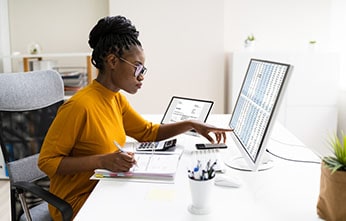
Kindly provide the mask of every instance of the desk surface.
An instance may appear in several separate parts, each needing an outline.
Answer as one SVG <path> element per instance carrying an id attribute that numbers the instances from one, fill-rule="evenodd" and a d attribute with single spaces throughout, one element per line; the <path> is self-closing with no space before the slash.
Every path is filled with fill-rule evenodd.
<path id="1" fill-rule="evenodd" d="M 185 149 L 180 162 L 174 184 L 143 183 L 118 181 L 100 181 L 74 220 L 149 220 L 158 221 L 211 220 L 215 221 L 230 220 L 307 220 L 320 220 L 317 215 L 316 208 L 319 191 L 320 165 L 312 163 L 300 163 L 288 161 L 273 157 L 274 167 L 266 171 L 252 172 L 246 172 L 227 168 L 225 174 L 229 176 L 235 176 L 242 181 L 242 186 L 238 188 L 232 188 L 213 186 L 212 203 L 212 212 L 207 215 L 194 215 L 188 212 L 188 206 L 191 202 L 191 198 L 187 174 L 187 167 L 190 163 L 189 152 L 195 149 L 195 143 L 207 140 L 189 135 L 178 135 L 178 147 Z M 290 158 L 310 161 L 318 161 L 318 158 L 287 130 L 277 123 L 275 126 L 267 148 L 273 153 Z M 216 126 L 226 126 L 229 120 L 230 115 L 211 115 L 208 120 Z M 227 142 L 229 148 L 223 151 L 223 156 L 226 161 L 232 155 L 239 153 L 229 135 Z M 151 119 L 149 115 L 147 119 Z"/>

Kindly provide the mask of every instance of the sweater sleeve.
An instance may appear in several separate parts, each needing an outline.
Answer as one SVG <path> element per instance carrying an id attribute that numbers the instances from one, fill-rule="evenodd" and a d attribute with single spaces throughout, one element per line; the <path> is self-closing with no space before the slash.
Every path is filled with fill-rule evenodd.
<path id="1" fill-rule="evenodd" d="M 84 109 L 73 103 L 66 103 L 60 108 L 58 113 L 47 133 L 41 149 L 38 164 L 39 168 L 49 176 L 53 176 L 56 172 L 59 165 L 63 157 L 70 155 L 71 152 L 77 139 L 80 134 L 80 130 L 84 127 L 86 114 Z"/>
<path id="2" fill-rule="evenodd" d="M 125 130 L 127 135 L 141 142 L 148 141 L 155 141 L 157 136 L 158 130 L 160 125 L 159 124 L 155 124 L 144 119 L 140 114 L 135 111 L 126 99 L 125 97 L 122 98 L 123 114 L 123 122 Z"/>

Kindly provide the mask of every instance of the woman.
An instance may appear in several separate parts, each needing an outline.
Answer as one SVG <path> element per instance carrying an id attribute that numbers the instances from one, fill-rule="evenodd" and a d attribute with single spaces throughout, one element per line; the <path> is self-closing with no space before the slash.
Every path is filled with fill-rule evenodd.
<path id="1" fill-rule="evenodd" d="M 50 177 L 51 182 L 50 191 L 68 202 L 72 205 L 75 216 L 95 186 L 97 181 L 89 180 L 93 173 L 94 169 L 100 168 L 115 171 L 128 171 L 135 162 L 133 154 L 119 151 L 114 142 L 124 145 L 126 141 L 126 136 L 130 136 L 139 141 L 156 141 L 169 138 L 192 129 L 204 136 L 211 142 L 219 142 L 226 139 L 225 132 L 231 130 L 216 128 L 197 121 L 187 121 L 164 125 L 154 124 L 143 119 L 130 105 L 124 95 L 120 94 L 120 89 L 134 95 L 141 87 L 146 71 L 144 66 L 145 60 L 144 52 L 138 37 L 139 33 L 129 20 L 121 16 L 101 18 L 91 31 L 89 37 L 89 45 L 93 49 L 92 62 L 99 72 L 97 78 L 89 85 L 77 93 L 65 103 L 61 107 L 47 134 L 41 150 L 38 164 L 40 169 Z M 58 220 L 60 215 L 56 208 L 50 207 L 50 212 L 54 220 Z M 216 141 L 208 134 L 214 133 Z"/>

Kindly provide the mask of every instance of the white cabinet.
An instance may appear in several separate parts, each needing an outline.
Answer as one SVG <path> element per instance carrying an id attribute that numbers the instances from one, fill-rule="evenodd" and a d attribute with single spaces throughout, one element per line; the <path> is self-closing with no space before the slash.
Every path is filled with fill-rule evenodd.
<path id="1" fill-rule="evenodd" d="M 227 96 L 227 112 L 231 113 L 237 98 L 250 59 L 253 58 L 276 61 L 293 65 L 293 69 L 289 78 L 287 86 L 283 96 L 282 103 L 278 110 L 278 120 L 309 147 L 320 152 L 324 150 L 326 146 L 326 142 L 329 136 L 336 132 L 337 126 L 338 83 L 340 63 L 338 54 L 332 53 L 320 53 L 316 52 L 296 53 L 260 52 L 245 52 L 236 52 L 228 54 L 227 80 L 228 87 Z"/>

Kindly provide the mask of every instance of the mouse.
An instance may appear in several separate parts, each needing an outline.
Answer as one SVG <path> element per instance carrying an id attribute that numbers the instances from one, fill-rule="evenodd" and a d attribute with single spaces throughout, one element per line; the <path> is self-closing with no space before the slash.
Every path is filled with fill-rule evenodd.
<path id="1" fill-rule="evenodd" d="M 215 177 L 214 184 L 218 186 L 230 187 L 237 188 L 241 186 L 241 182 L 236 178 L 235 178 L 221 174 L 217 174 Z"/>

